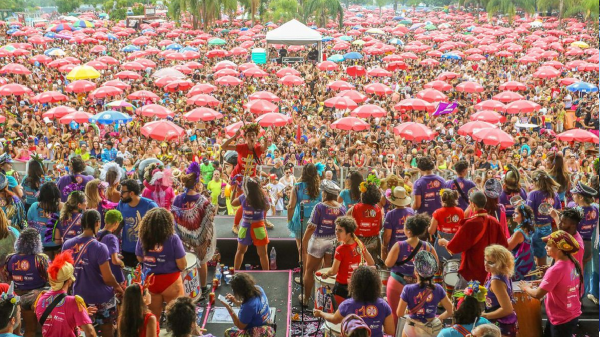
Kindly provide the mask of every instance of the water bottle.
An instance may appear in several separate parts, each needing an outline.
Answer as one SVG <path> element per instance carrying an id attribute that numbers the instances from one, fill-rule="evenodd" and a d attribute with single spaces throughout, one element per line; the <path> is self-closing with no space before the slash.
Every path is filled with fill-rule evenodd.
<path id="1" fill-rule="evenodd" d="M 277 269 L 276 256 L 276 252 L 275 247 L 272 247 L 269 257 L 270 261 L 270 270 L 275 270 Z"/>
<path id="2" fill-rule="evenodd" d="M 218 281 L 218 285 L 217 286 L 221 284 L 222 280 L 222 272 L 220 264 L 217 264 L 216 267 L 215 275 L 215 279 Z"/>

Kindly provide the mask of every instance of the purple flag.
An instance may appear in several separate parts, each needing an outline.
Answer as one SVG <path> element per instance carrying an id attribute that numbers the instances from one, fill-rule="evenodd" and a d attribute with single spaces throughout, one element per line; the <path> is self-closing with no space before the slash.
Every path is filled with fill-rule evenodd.
<path id="1" fill-rule="evenodd" d="M 440 115 L 452 113 L 457 106 L 457 102 L 450 103 L 444 102 L 440 102 L 437 107 L 435 112 L 431 115 L 434 116 L 438 116 Z"/>

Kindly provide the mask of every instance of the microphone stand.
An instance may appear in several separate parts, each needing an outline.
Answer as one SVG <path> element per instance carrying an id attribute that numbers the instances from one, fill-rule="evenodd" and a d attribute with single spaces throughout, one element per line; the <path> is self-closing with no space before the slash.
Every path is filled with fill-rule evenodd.
<path id="1" fill-rule="evenodd" d="M 301 337 L 304 337 L 304 331 L 305 325 L 304 318 L 304 292 L 303 275 L 304 271 L 303 266 L 304 261 L 303 260 L 303 231 L 302 231 L 304 224 L 304 203 L 300 202 L 300 223 L 301 227 L 300 234 L 300 257 L 299 255 L 300 263 L 300 288 L 303 300 L 301 304 Z"/>

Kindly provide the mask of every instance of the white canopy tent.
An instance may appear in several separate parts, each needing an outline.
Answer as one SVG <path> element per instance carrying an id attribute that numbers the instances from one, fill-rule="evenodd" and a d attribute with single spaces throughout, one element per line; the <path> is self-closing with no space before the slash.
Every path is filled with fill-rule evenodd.
<path id="1" fill-rule="evenodd" d="M 319 32 L 308 27 L 302 23 L 294 19 L 271 31 L 266 34 L 267 48 L 268 50 L 268 44 L 300 45 L 309 45 L 317 43 L 319 55 L 318 61 L 322 59 L 322 36 Z"/>

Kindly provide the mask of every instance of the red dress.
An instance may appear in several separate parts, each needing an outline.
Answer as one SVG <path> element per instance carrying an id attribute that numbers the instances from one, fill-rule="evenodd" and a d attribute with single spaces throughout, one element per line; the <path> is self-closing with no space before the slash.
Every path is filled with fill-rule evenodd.
<path id="1" fill-rule="evenodd" d="M 139 337 L 146 337 L 146 331 L 148 323 L 150 317 L 156 317 L 150 312 L 149 312 L 145 314 L 144 319 L 144 323 L 140 333 Z M 157 320 L 156 329 L 156 336 L 159 336 L 160 332 L 160 328 Z"/>

